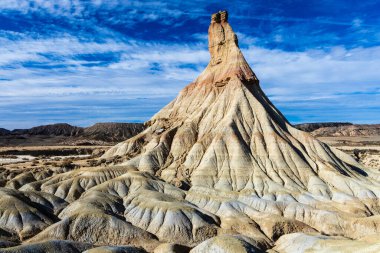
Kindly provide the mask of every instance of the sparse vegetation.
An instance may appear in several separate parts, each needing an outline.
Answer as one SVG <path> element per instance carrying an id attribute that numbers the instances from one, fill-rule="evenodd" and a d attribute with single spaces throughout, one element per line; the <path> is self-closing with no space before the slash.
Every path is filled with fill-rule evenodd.
<path id="1" fill-rule="evenodd" d="M 106 164 L 107 160 L 103 158 L 104 159 L 100 159 L 99 161 L 99 165 Z"/>
<path id="2" fill-rule="evenodd" d="M 49 161 L 44 161 L 43 164 L 44 166 L 48 166 L 53 164 Z"/>
<path id="3" fill-rule="evenodd" d="M 58 163 L 56 162 L 51 162 L 51 166 L 54 167 L 59 167 Z"/>
<path id="4" fill-rule="evenodd" d="M 61 167 L 62 167 L 66 169 L 73 169 L 77 166 L 73 163 L 73 160 L 71 159 L 66 159 L 62 162 Z"/>
<path id="5" fill-rule="evenodd" d="M 353 152 L 354 157 L 358 162 L 360 159 L 360 150 L 356 149 L 354 149 Z"/>
<path id="6" fill-rule="evenodd" d="M 123 158 L 120 156 L 115 156 L 114 158 L 113 156 L 112 163 L 117 164 L 123 162 Z"/>
<path id="7" fill-rule="evenodd" d="M 39 163 L 40 162 L 38 158 L 35 158 L 33 161 L 32 159 L 31 166 L 37 166 Z"/>
<path id="8" fill-rule="evenodd" d="M 87 162 L 88 166 L 93 167 L 95 167 L 99 165 L 99 161 L 98 160 L 90 159 L 92 160 L 87 160 Z"/>

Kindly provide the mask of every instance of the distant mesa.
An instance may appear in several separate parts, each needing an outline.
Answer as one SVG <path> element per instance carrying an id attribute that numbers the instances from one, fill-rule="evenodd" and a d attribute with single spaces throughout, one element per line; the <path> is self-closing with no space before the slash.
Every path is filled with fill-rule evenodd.
<path id="1" fill-rule="evenodd" d="M 29 144 L 33 144 L 33 139 L 37 140 L 34 144 L 38 145 L 41 136 L 45 139 L 44 143 L 57 144 L 66 140 L 67 144 L 72 143 L 82 143 L 96 141 L 107 143 L 115 143 L 129 138 L 139 133 L 145 129 L 144 124 L 140 123 L 97 123 L 89 127 L 79 127 L 64 123 L 58 123 L 56 124 L 45 125 L 29 128 L 31 129 L 16 129 L 11 131 L 3 128 L 0 129 L 0 136 L 3 136 L 0 140 L 0 145 L 10 145 L 12 144 L 19 145 L 18 139 L 23 140 L 21 139 L 28 140 Z"/>

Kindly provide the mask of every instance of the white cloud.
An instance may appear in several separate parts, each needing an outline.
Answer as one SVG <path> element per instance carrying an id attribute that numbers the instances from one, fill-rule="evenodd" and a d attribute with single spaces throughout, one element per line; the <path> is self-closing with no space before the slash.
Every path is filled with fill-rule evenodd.
<path id="1" fill-rule="evenodd" d="M 89 42 L 83 42 L 69 36 L 61 38 L 55 38 L 40 40 L 35 40 L 28 38 L 14 42 L 4 39 L 0 39 L 0 73 L 4 78 L 12 80 L 0 84 L 5 89 L 11 85 L 23 85 L 28 86 L 20 89 L 19 94 L 31 94 L 23 92 L 29 87 L 50 84 L 55 87 L 61 84 L 78 84 L 82 86 L 86 86 L 88 91 L 102 86 L 102 82 L 106 82 L 112 87 L 129 87 L 128 80 L 142 78 L 147 85 L 151 77 L 153 81 L 183 80 L 187 82 L 193 80 L 207 63 L 209 58 L 209 54 L 203 44 L 180 45 L 176 44 L 171 45 L 141 42 L 128 43 L 109 40 L 103 43 Z M 380 73 L 377 68 L 380 64 L 380 47 L 347 49 L 340 47 L 335 47 L 328 51 L 316 50 L 311 50 L 303 52 L 289 52 L 278 50 L 272 50 L 253 46 L 243 50 L 246 57 L 261 80 L 264 87 L 270 88 L 278 100 L 289 100 L 289 94 L 313 94 L 326 96 L 339 91 L 345 85 L 344 90 L 349 92 L 369 90 L 377 85 L 380 80 Z M 80 60 L 74 58 L 79 54 L 99 54 L 101 53 L 120 53 L 120 59 L 103 66 L 96 66 L 100 61 Z M 24 68 L 21 64 L 30 61 L 37 61 L 48 68 L 38 69 Z M 69 66 L 57 68 L 53 68 L 57 63 Z M 51 55 L 58 59 L 50 59 L 47 55 Z M 86 66 L 87 63 L 93 63 L 95 66 Z M 12 94 L 17 94 L 18 90 L 13 90 Z M 152 69 L 155 64 L 158 70 Z M 14 66 L 10 70 L 7 66 Z M 169 89 L 173 87 L 163 85 Z M 116 78 L 121 76 L 122 80 Z M 33 94 L 39 93 L 35 90 Z"/>
<path id="2" fill-rule="evenodd" d="M 348 85 L 356 84 L 377 84 L 380 80 L 380 72 L 377 70 L 380 63 L 380 47 L 347 49 L 340 47 L 335 47 L 328 51 L 318 50 L 311 50 L 303 52 L 289 52 L 278 50 L 273 50 L 256 47 L 251 47 L 243 51 L 246 57 L 251 64 L 258 75 L 270 85 L 293 85 L 305 88 L 305 85 L 317 85 L 321 87 L 334 83 L 344 83 Z M 359 89 L 362 87 L 348 87 L 347 89 Z"/>
<path id="3" fill-rule="evenodd" d="M 68 35 L 58 38 L 37 40 L 27 37 L 13 42 L 4 38 L 0 40 L 0 85 L 2 100 L 0 104 L 0 111 L 7 111 L 15 104 L 38 104 L 42 101 L 52 106 L 60 101 L 75 101 L 83 103 L 102 103 L 116 99 L 137 99 L 141 97 L 152 99 L 162 97 L 174 97 L 185 85 L 195 79 L 207 64 L 209 57 L 206 44 L 171 44 L 149 43 L 142 41 L 122 42 L 109 39 L 102 43 L 81 41 Z M 338 106 L 354 106 L 354 104 L 344 105 L 353 98 L 348 94 L 375 93 L 370 97 L 355 105 L 359 108 L 364 106 L 379 107 L 379 91 L 380 73 L 377 68 L 380 64 L 380 47 L 346 49 L 342 47 L 335 47 L 328 50 L 312 50 L 301 52 L 288 52 L 280 50 L 273 50 L 253 46 L 243 49 L 244 54 L 261 81 L 264 90 L 276 104 L 283 108 L 294 106 L 309 108 L 333 101 Z M 100 53 L 120 55 L 114 61 L 98 64 L 102 61 L 78 59 L 79 54 L 98 54 Z M 35 61 L 41 64 L 44 68 L 24 67 L 24 63 Z M 156 110 L 164 105 L 158 102 Z M 241 35 L 244 44 L 244 39 L 250 37 Z M 91 102 L 95 98 L 99 98 L 98 102 Z M 113 111 L 112 107 L 102 111 Z M 63 66 L 55 67 L 58 63 Z"/>
<path id="4" fill-rule="evenodd" d="M 133 19 L 146 20 L 154 21 L 164 16 L 175 18 L 183 14 L 183 8 L 184 4 L 181 4 L 174 1 L 172 2 L 170 8 L 166 2 L 152 0 L 152 1 L 115 0 L 92 0 L 88 1 L 76 0 L 61 0 L 57 1 L 39 0 L 0 0 L 0 11 L 18 11 L 24 14 L 33 13 L 33 12 L 46 13 L 56 16 L 63 16 L 69 18 L 81 18 L 90 16 L 98 10 L 118 10 L 116 11 L 125 10 L 126 15 L 124 21 L 133 23 Z M 114 19 L 117 23 L 117 20 L 114 16 Z"/>
<path id="5" fill-rule="evenodd" d="M 136 43 L 115 42 L 110 40 L 102 43 L 88 42 L 82 42 L 75 38 L 67 36 L 62 38 L 54 38 L 39 40 L 28 38 L 13 42 L 6 39 L 0 40 L 0 75 L 5 79 L 0 82 L 3 95 L 16 97 L 43 96 L 51 94 L 71 95 L 75 94 L 92 93 L 96 94 L 125 93 L 131 96 L 155 96 L 162 93 L 175 94 L 181 86 L 175 85 L 177 89 L 172 89 L 174 82 L 189 82 L 196 76 L 197 72 L 193 67 L 205 65 L 209 56 L 207 50 L 195 49 L 197 46 L 154 44 L 144 42 Z M 87 54 L 103 54 L 121 54 L 119 58 L 99 66 L 100 61 L 77 59 L 78 55 Z M 31 62 L 37 62 L 40 67 L 24 67 Z M 75 85 L 75 88 L 61 87 L 65 85 Z M 152 69 L 155 65 L 159 65 L 157 70 Z M 186 64 L 193 64 L 187 68 Z"/>
<path id="6" fill-rule="evenodd" d="M 362 26 L 363 22 L 364 21 L 359 18 L 355 18 L 352 22 L 352 24 L 354 28 L 358 28 Z"/>

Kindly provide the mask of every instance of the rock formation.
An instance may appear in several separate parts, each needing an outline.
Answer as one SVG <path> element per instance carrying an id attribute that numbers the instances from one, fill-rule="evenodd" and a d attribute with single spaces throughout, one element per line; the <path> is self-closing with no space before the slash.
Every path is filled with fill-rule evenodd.
<path id="1" fill-rule="evenodd" d="M 312 132 L 318 129 L 327 127 L 329 128 L 347 126 L 352 126 L 353 124 L 354 123 L 344 122 L 324 122 L 320 123 L 305 123 L 293 125 L 298 129 L 307 132 Z"/>
<path id="2" fill-rule="evenodd" d="M 149 127 L 138 135 L 110 149 L 103 157 L 108 157 L 117 155 L 126 157 L 125 166 L 148 172 L 176 185 L 190 187 L 189 196 L 195 190 L 214 191 L 218 194 L 234 192 L 242 195 L 249 194 L 262 201 L 291 200 L 308 204 L 322 200 L 329 200 L 345 195 L 352 199 L 365 198 L 369 201 L 375 199 L 380 193 L 379 184 L 376 180 L 377 174 L 367 171 L 347 155 L 320 142 L 308 134 L 292 127 L 284 117 L 271 103 L 260 88 L 258 79 L 247 63 L 238 46 L 236 36 L 228 22 L 226 13 L 222 12 L 212 16 L 212 20 L 209 30 L 209 48 L 211 56 L 210 63 L 198 78 L 182 90 L 177 98 L 155 115 L 148 123 Z M 300 201 L 306 195 L 307 199 Z"/>
<path id="3" fill-rule="evenodd" d="M 274 106 L 265 95 L 260 87 L 258 79 L 247 63 L 238 46 L 238 40 L 227 20 L 227 16 L 224 12 L 213 15 L 209 31 L 209 49 L 211 57 L 210 63 L 197 79 L 182 90 L 177 98 L 159 112 L 147 123 L 149 127 L 138 135 L 110 149 L 104 156 L 108 157 L 117 155 L 125 157 L 125 166 L 150 173 L 184 189 L 190 188 L 185 198 L 200 207 L 219 216 L 222 222 L 228 218 L 246 216 L 258 223 L 260 228 L 272 240 L 283 234 L 305 229 L 311 232 L 311 228 L 327 234 L 337 234 L 355 238 L 366 234 L 379 232 L 376 224 L 380 221 L 378 205 L 378 197 L 380 193 L 379 173 L 364 168 L 347 155 L 317 140 L 310 135 L 294 128 Z M 283 231 L 278 235 L 272 234 L 279 229 Z"/>
<path id="4" fill-rule="evenodd" d="M 380 231 L 380 173 L 363 167 L 349 156 L 317 140 L 309 134 L 294 128 L 267 98 L 260 87 L 258 79 L 247 63 L 238 46 L 238 40 L 229 23 L 227 12 L 218 12 L 212 16 L 209 32 L 210 63 L 197 79 L 182 90 L 177 98 L 152 117 L 144 131 L 108 150 L 103 158 L 121 157 L 122 162 L 113 166 L 91 168 L 85 167 L 67 171 L 58 171 L 50 176 L 30 180 L 19 178 L 6 186 L 10 189 L 5 190 L 7 204 L 0 206 L 0 224 L 6 224 L 5 231 L 10 235 L 4 239 L 6 245 L 23 241 L 23 246 L 9 247 L 6 252 L 17 252 L 26 245 L 39 248 L 48 247 L 55 249 L 64 244 L 74 245 L 72 253 L 79 248 L 88 252 L 144 252 L 179 252 L 184 249 L 191 252 L 258 252 L 268 250 L 275 252 L 294 252 L 298 249 L 316 249 L 325 246 L 329 249 L 336 249 L 336 243 L 349 240 L 356 247 L 367 247 L 367 252 L 378 249 L 375 239 L 367 239 L 365 244 L 358 242 L 365 237 L 375 238 Z M 326 239 L 339 240 L 328 243 L 319 242 Z M 115 247 L 129 244 L 129 248 Z M 7 181 L 12 179 L 7 172 Z M 292 243 L 287 243 L 287 237 Z"/>

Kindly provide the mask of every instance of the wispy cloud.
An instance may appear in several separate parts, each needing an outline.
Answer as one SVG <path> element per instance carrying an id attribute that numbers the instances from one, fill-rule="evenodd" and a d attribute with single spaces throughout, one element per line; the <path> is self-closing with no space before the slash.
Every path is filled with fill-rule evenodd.
<path id="1" fill-rule="evenodd" d="M 209 54 L 204 44 L 172 45 L 155 43 L 137 42 L 131 44 L 109 41 L 101 44 L 81 42 L 72 38 L 40 40 L 32 42 L 25 40 L 1 48 L 0 55 L 15 51 L 14 58 L 1 57 L 0 72 L 4 79 L 0 81 L 3 96 L 32 104 L 44 103 L 51 104 L 72 101 L 88 99 L 89 104 L 94 96 L 109 100 L 131 99 L 136 102 L 129 105 L 136 106 L 141 102 L 138 98 L 156 99 L 162 97 L 167 97 L 162 101 L 167 102 L 169 98 L 174 98 L 178 91 L 199 74 L 208 62 Z M 304 107 L 308 104 L 313 104 L 315 108 L 321 108 L 330 101 L 335 101 L 342 106 L 336 110 L 345 110 L 347 98 L 354 95 L 359 98 L 373 94 L 365 103 L 380 107 L 380 103 L 376 103 L 376 90 L 380 76 L 377 67 L 380 63 L 380 47 L 349 49 L 338 47 L 327 50 L 312 50 L 301 52 L 290 52 L 251 46 L 243 50 L 246 57 L 261 80 L 264 89 L 275 103 L 287 112 L 294 104 Z M 120 56 L 100 65 L 90 60 L 76 60 L 78 54 L 113 53 L 117 52 Z M 25 62 L 38 61 L 42 66 L 25 68 Z M 3 99 L 0 108 L 14 107 L 9 101 Z M 124 119 L 121 112 L 112 120 Z M 66 67 L 54 68 L 58 61 Z M 165 104 L 157 102 L 155 110 L 160 108 Z M 32 50 L 26 50 L 29 44 L 33 45 Z M 97 106 L 98 101 L 94 101 L 91 106 Z M 144 118 L 138 117 L 142 120 L 148 119 L 149 115 Z M 45 64 L 51 67 L 44 69 Z"/>

